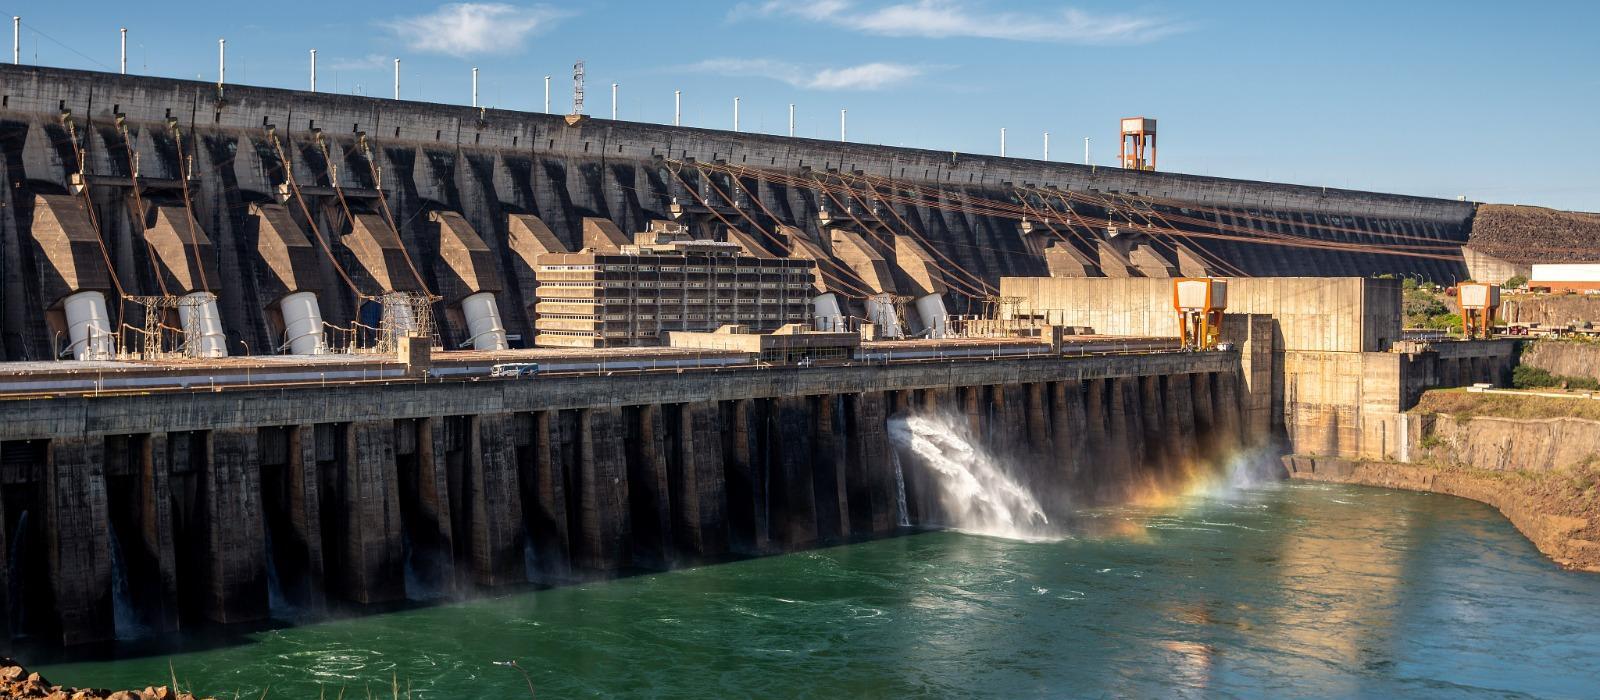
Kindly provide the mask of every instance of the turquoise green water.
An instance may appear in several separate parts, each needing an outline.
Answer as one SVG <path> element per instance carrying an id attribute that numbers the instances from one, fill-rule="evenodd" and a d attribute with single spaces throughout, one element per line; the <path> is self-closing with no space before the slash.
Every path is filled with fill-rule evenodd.
<path id="1" fill-rule="evenodd" d="M 387 697 L 391 676 L 415 698 L 528 697 L 523 676 L 494 661 L 514 659 L 529 671 L 540 696 L 761 697 L 1594 697 L 1600 689 L 1600 576 L 1565 572 L 1546 561 L 1499 516 L 1483 505 L 1448 497 L 1331 485 L 1282 484 L 1215 497 L 1194 497 L 1167 508 L 1121 508 L 1090 512 L 1071 527 L 1079 536 L 1054 542 L 1021 542 L 942 532 L 587 585 L 261 632 L 206 650 L 38 667 L 53 683 L 139 687 L 167 679 L 169 662 L 203 692 L 256 698 L 270 682 L 272 697 L 365 696 Z"/>

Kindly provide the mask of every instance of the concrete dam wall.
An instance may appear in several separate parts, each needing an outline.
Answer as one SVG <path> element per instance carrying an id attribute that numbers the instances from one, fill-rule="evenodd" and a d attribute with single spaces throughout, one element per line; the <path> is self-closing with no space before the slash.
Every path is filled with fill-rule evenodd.
<path id="1" fill-rule="evenodd" d="M 405 382 L 340 386 L 20 400 L 9 403 L 0 431 L 0 606 L 1 640 L 21 636 L 73 645 L 110 639 L 132 627 L 160 631 L 265 619 L 268 615 L 454 596 L 476 588 L 560 583 L 893 534 L 905 526 L 935 526 L 944 522 L 938 476 L 890 442 L 886 426 L 893 416 L 932 411 L 965 418 L 986 447 L 1007 458 L 1050 498 L 1052 518 L 1069 503 L 1118 498 L 1133 485 L 1154 483 L 1235 452 L 1244 440 L 1237 352 L 1163 353 L 687 373 L 623 373 L 476 382 Z"/>
<path id="2" fill-rule="evenodd" d="M 1464 276 L 1460 255 L 1474 205 L 1446 200 L 593 119 L 570 122 L 558 116 L 177 80 L 5 65 L 0 72 L 0 272 L 0 358 L 46 360 L 72 340 L 62 307 L 79 290 L 99 291 L 111 299 L 110 315 L 137 326 L 139 310 L 116 298 L 211 291 L 217 295 L 218 340 L 232 354 L 276 352 L 286 333 L 281 301 L 306 291 L 320 299 L 322 319 L 341 327 L 370 317 L 356 289 L 419 287 L 439 294 L 439 334 L 448 348 L 473 338 L 461 300 L 481 293 L 494 296 L 509 334 L 524 344 L 534 337 L 534 252 L 554 245 L 577 251 L 603 219 L 625 235 L 675 215 L 700 237 L 737 238 L 751 253 L 816 258 L 822 268 L 860 270 L 870 230 L 917 233 L 916 255 L 969 283 L 945 289 L 873 242 L 895 267 L 890 275 L 862 274 L 868 292 L 899 293 L 932 285 L 952 313 L 977 313 L 982 283 L 1055 272 L 1047 251 L 1080 261 L 1078 274 L 1152 276 L 1206 272 L 1257 275 L 1413 273 L 1440 280 Z M 977 201 L 1057 208 L 1077 222 L 1069 237 L 972 204 Z M 1115 250 L 1111 230 L 1178 219 L 1191 234 L 1128 252 Z M 806 182 L 839 184 L 858 175 L 879 178 L 871 193 L 855 179 L 856 197 L 836 195 Z M 1339 244 L 1333 248 L 1244 242 L 1239 231 L 1277 240 L 1310 238 Z M 1050 191 L 1088 198 L 1049 204 Z M 284 195 L 290 171 L 300 186 L 292 199 Z M 920 189 L 916 204 L 894 197 Z"/>

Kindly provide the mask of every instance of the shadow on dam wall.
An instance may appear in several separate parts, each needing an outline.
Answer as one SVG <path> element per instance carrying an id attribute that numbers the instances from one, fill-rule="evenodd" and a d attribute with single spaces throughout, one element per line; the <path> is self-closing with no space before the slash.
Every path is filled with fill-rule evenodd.
<path id="1" fill-rule="evenodd" d="M 1470 203 L 1415 197 L 794 138 L 594 119 L 570 125 L 558 116 L 250 87 L 87 72 L 0 64 L 0 179 L 8 184 L 0 198 L 9 216 L 0 217 L 0 342 L 5 360 L 47 360 L 55 347 L 47 318 L 64 292 L 51 266 L 60 262 L 38 244 L 36 196 L 68 194 L 80 169 L 73 144 L 81 146 L 95 231 L 76 231 L 80 286 L 105 264 L 92 239 L 103 239 L 112 268 L 128 295 L 155 295 L 163 290 L 132 195 L 135 169 L 144 188 L 139 205 L 193 211 L 214 268 L 208 273 L 231 354 L 277 347 L 283 331 L 273 309 L 283 294 L 258 251 L 261 225 L 251 206 L 276 202 L 292 168 L 308 206 L 286 205 L 300 236 L 324 235 L 333 253 L 312 253 L 294 275 L 300 287 L 318 291 L 326 322 L 346 328 L 361 312 L 329 258 L 371 287 L 343 240 L 354 235 L 350 218 L 386 206 L 425 286 L 436 291 L 450 286 L 433 212 L 458 212 L 482 240 L 502 288 L 493 291 L 509 335 L 533 339 L 534 271 L 513 242 L 511 216 L 535 216 L 570 251 L 582 247 L 585 217 L 610 218 L 625 235 L 644 230 L 649 221 L 672 218 L 674 204 L 714 203 L 771 255 L 788 256 L 787 242 L 758 236 L 756 230 L 792 226 L 826 247 L 828 227 L 856 225 L 821 217 L 832 196 L 794 182 L 832 182 L 856 172 L 892 181 L 894 191 L 858 195 L 893 208 L 895 224 L 918 232 L 949 265 L 993 286 L 1001 276 L 1037 276 L 1049 273 L 1043 251 L 1050 242 L 1074 247 L 1093 260 L 1113 216 L 1091 203 L 1071 207 L 1082 226 L 1057 236 L 964 204 L 977 200 L 1019 203 L 1019 187 L 1055 188 L 1092 198 L 1161 198 L 1150 215 L 1198 221 L 1184 244 L 1252 276 L 1414 274 L 1442 281 L 1466 276 L 1456 259 L 1387 254 L 1384 247 L 1400 242 L 1458 256 L 1475 209 Z M 1250 244 L 1227 232 L 1253 231 L 1259 239 L 1298 235 L 1340 244 L 1338 248 Z M 441 339 L 453 348 L 468 340 L 466 325 L 441 303 Z M 715 237 L 724 223 L 704 213 L 682 219 L 697 236 Z M 969 297 L 950 292 L 944 302 L 951 313 L 974 313 Z M 932 199 L 912 197 L 916 187 L 938 192 Z M 177 191 L 186 173 L 191 193 Z"/>
<path id="2" fill-rule="evenodd" d="M 1002 455 L 1056 518 L 1075 504 L 1126 500 L 1153 485 L 1181 483 L 1238 451 L 1244 439 L 1239 377 L 1222 362 L 1177 355 L 1148 367 L 1189 367 L 1165 374 L 909 389 L 211 429 L 0 442 L 0 504 L 6 557 L 0 575 L 6 641 L 106 650 L 114 639 L 144 638 L 136 653 L 163 653 L 163 644 L 228 644 L 240 630 L 454 599 L 493 589 L 557 585 L 863 540 L 951 524 L 942 476 L 888 434 L 892 417 L 936 413 L 963 417 L 986 450 Z"/>

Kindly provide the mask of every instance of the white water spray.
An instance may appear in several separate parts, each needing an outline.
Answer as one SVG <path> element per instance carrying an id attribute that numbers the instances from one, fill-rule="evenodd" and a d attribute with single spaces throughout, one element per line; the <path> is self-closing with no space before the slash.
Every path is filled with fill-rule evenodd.
<path id="1" fill-rule="evenodd" d="M 897 448 L 908 450 L 935 479 L 946 525 L 957 530 L 1016 539 L 1035 539 L 1054 536 L 1041 506 L 1034 494 L 1016 480 L 1000 462 L 976 445 L 964 420 L 943 416 L 912 415 L 889 420 L 889 433 Z"/>
<path id="2" fill-rule="evenodd" d="M 897 524 L 901 527 L 909 527 L 911 523 L 909 518 L 906 489 L 902 465 L 898 450 L 891 448 L 890 454 L 893 465 L 896 485 L 897 509 Z"/>
<path id="3" fill-rule="evenodd" d="M 406 599 L 414 601 L 426 601 L 443 599 L 449 596 L 449 582 L 447 577 L 434 578 L 425 575 L 425 571 L 440 571 L 431 560 L 437 556 L 421 550 L 414 544 L 409 532 L 402 532 L 402 547 L 404 563 L 404 582 Z"/>
<path id="4" fill-rule="evenodd" d="M 523 553 L 523 564 L 525 581 L 532 583 L 539 580 L 539 575 L 537 555 L 533 542 L 533 538 L 526 522 L 523 523 L 522 533 L 524 542 Z"/>
<path id="5" fill-rule="evenodd" d="M 113 529 L 108 525 L 107 530 L 109 555 L 111 562 L 111 581 L 112 585 L 114 637 L 120 640 L 137 639 L 148 635 L 149 630 L 141 623 L 131 595 L 126 567 L 119 541 Z"/>
<path id="6" fill-rule="evenodd" d="M 265 514 L 262 521 L 264 548 L 264 555 L 268 588 L 269 615 L 277 619 L 283 619 L 291 615 L 293 611 L 284 590 L 276 564 L 275 549 L 271 525 Z"/>

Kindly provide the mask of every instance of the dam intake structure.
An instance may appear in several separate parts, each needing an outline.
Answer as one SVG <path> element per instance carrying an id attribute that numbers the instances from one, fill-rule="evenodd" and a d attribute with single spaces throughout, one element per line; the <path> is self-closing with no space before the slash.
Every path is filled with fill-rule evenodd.
<path id="1" fill-rule="evenodd" d="M 1180 462 L 1219 463 L 1246 441 L 1238 352 L 1150 352 L 1128 354 L 1068 355 L 694 371 L 611 371 L 483 381 L 381 381 L 176 392 L 154 398 L 126 392 L 9 400 L 0 433 L 0 505 L 4 638 L 73 645 L 268 619 L 315 619 L 322 611 L 459 597 L 480 589 L 567 583 L 893 535 L 904 529 L 964 525 L 931 454 L 892 438 L 895 427 L 937 416 L 965 423 L 971 451 L 1001 456 L 1038 500 L 1024 515 L 1053 522 L 1076 502 L 1113 501 Z"/>
<path id="2" fill-rule="evenodd" d="M 632 235 L 670 223 L 692 238 L 732 246 L 748 257 L 813 266 L 807 314 L 825 324 L 867 319 L 886 337 L 945 334 L 947 317 L 981 315 L 1003 276 L 1147 277 L 1401 274 L 1444 280 L 1466 276 L 1461 254 L 1476 209 L 1467 202 L 615 121 L 424 104 L 371 98 L 3 64 L 0 74 L 0 278 L 0 359 L 103 359 L 131 347 L 209 357 L 341 351 L 418 330 L 446 348 L 524 347 L 572 333 L 570 300 L 542 298 L 562 284 L 541 276 L 542 256 L 612 252 Z"/>

